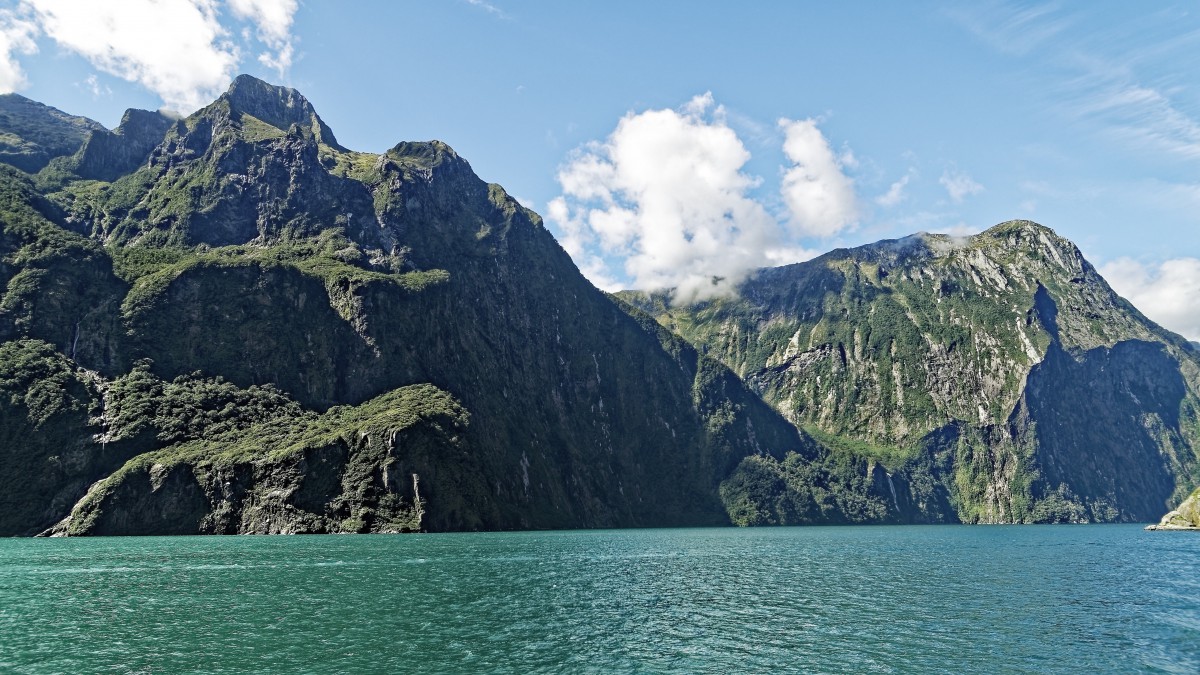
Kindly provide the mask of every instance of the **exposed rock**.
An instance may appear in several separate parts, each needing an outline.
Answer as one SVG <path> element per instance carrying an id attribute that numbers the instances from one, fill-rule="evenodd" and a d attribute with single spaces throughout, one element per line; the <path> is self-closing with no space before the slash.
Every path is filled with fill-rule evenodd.
<path id="1" fill-rule="evenodd" d="M 925 234 L 829 253 L 810 262 L 762 271 L 739 287 L 739 297 L 683 307 L 671 306 L 669 295 L 621 294 L 729 366 L 794 424 L 852 455 L 886 464 L 898 497 L 889 500 L 894 519 L 913 519 L 904 504 L 943 504 L 943 500 L 901 499 L 910 471 L 922 474 L 923 494 L 947 495 L 954 508 L 925 512 L 918 518 L 990 522 L 1145 521 L 1195 485 L 1200 464 L 1200 359 L 1187 342 L 1152 323 L 1111 290 L 1073 244 L 1034 222 L 1014 220 L 967 239 Z"/>
<path id="2" fill-rule="evenodd" d="M 1068 522 L 1145 519 L 1175 502 L 1200 479 L 1200 355 L 1192 345 L 1152 324 L 1111 290 L 1071 243 L 1028 221 L 1007 222 L 969 240 L 924 234 L 828 254 L 808 263 L 768 270 L 742 285 L 739 298 L 673 308 L 666 294 L 607 296 L 588 283 L 534 213 L 475 175 L 467 161 L 441 141 L 400 143 L 380 155 L 347 150 L 298 92 L 242 76 L 218 100 L 181 121 L 132 110 L 113 133 L 23 99 L 0 99 L 0 111 L 25 110 L 9 127 L 33 143 L 0 171 L 0 444 L 0 534 L 276 533 L 856 522 Z"/>
<path id="3" fill-rule="evenodd" d="M 1166 514 L 1158 524 L 1149 525 L 1144 529 L 1151 530 L 1200 530 L 1200 489 L 1197 489 L 1176 509 Z"/>
<path id="4" fill-rule="evenodd" d="M 125 113 L 117 129 L 111 132 L 103 129 L 92 131 L 84 144 L 67 165 L 67 169 L 81 177 L 110 182 L 137 169 L 146 163 L 152 150 L 161 143 L 168 130 L 175 126 L 176 121 L 161 113 L 129 108 Z"/>

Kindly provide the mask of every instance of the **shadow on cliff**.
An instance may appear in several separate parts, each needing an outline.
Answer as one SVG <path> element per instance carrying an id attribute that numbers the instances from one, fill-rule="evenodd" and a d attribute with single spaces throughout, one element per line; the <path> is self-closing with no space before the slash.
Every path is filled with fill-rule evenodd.
<path id="1" fill-rule="evenodd" d="M 1181 435 L 1180 411 L 1188 390 L 1178 363 L 1161 344 L 1133 339 L 1080 352 L 1064 350 L 1058 337 L 1056 303 L 1043 287 L 1039 287 L 1034 306 L 1045 329 L 1053 338 L 1044 359 L 1030 370 L 1022 403 L 1037 443 L 1036 463 L 1042 476 L 1034 485 L 1034 498 L 1063 485 L 1091 510 L 1120 505 L 1119 513 L 1109 513 L 1110 519 L 1128 521 L 1156 520 L 1167 506 L 1175 486 L 1172 465 L 1179 462 L 1170 449 L 1186 447 Z"/>

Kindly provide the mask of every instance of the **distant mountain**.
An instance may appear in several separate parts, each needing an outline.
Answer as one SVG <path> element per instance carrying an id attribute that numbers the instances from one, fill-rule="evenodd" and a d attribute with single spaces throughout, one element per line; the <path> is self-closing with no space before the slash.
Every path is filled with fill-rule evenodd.
<path id="1" fill-rule="evenodd" d="M 749 455 L 817 457 L 824 450 L 755 396 L 726 368 L 589 285 L 534 213 L 476 177 L 467 163 L 442 142 L 402 143 L 380 155 L 347 151 L 300 93 L 242 76 L 216 101 L 182 121 L 131 110 L 114 132 L 92 127 L 63 143 L 71 123 L 11 126 L 23 147 L 54 147 L 52 160 L 0 169 L 0 534 L 130 534 L 389 531 L 728 524 L 718 485 Z M 13 116 L 38 105 L 9 96 L 0 108 Z M 816 516 L 824 522 L 846 521 L 844 512 L 832 506 Z M 823 487 L 854 480 L 849 473 L 816 478 Z"/>
<path id="2" fill-rule="evenodd" d="M 929 521 L 1010 522 L 1153 521 L 1200 482 L 1200 357 L 1187 341 L 1155 325 L 1113 292 L 1073 244 L 1038 224 L 1014 220 L 967 239 L 925 234 L 830 253 L 806 263 L 764 270 L 739 288 L 739 297 L 676 308 L 665 294 L 623 293 L 622 298 L 657 316 L 658 320 L 731 368 L 794 424 L 848 456 L 872 461 L 900 517 Z M 736 479 L 770 513 L 789 496 L 787 464 L 748 457 Z"/>
<path id="3" fill-rule="evenodd" d="M 25 172 L 35 172 L 46 166 L 53 158 L 72 155 L 77 151 L 91 132 L 105 130 L 102 124 L 83 117 L 74 116 L 16 94 L 2 94 L 0 98 L 0 162 L 7 163 Z"/>

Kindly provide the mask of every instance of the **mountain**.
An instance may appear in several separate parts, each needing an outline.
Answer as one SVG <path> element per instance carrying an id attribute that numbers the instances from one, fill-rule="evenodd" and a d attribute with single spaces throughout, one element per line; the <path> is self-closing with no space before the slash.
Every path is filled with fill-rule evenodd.
<path id="1" fill-rule="evenodd" d="M 18 162 L 0 172 L 0 534 L 141 534 L 327 532 L 704 525 L 731 521 L 720 487 L 746 456 L 818 460 L 829 452 L 754 395 L 729 369 L 586 281 L 535 214 L 474 174 L 467 162 L 442 142 L 404 142 L 379 155 L 347 150 L 300 93 L 242 75 L 218 100 L 181 121 L 134 109 L 115 130 L 94 128 L 55 149 L 46 164 Z M 854 464 L 813 473 L 806 486 L 828 496 L 810 518 L 821 523 L 857 520 L 881 503 Z M 67 135 L 64 126 L 9 127 L 27 147 L 49 147 Z M 30 108 L 22 98 L 0 99 L 0 115 Z"/>
<path id="2" fill-rule="evenodd" d="M 847 456 L 868 460 L 900 518 L 918 522 L 1060 522 L 1157 520 L 1168 504 L 1179 502 L 1200 479 L 1200 359 L 1191 344 L 1149 321 L 1109 287 L 1073 244 L 1036 223 L 1014 220 L 967 239 L 925 234 L 830 253 L 805 263 L 764 270 L 740 286 L 737 297 L 673 307 L 669 294 L 624 293 L 623 297 L 725 364 L 792 423 Z M 741 491 L 759 494 L 760 510 L 787 518 L 774 504 L 790 498 L 787 464 L 750 456 L 734 477 Z"/>
<path id="3" fill-rule="evenodd" d="M 833 253 L 800 265 L 763 270 L 731 298 L 675 307 L 668 293 L 607 295 L 588 283 L 534 213 L 474 174 L 469 164 L 444 142 L 401 142 L 380 155 L 346 149 L 301 93 L 242 75 L 214 102 L 184 119 L 131 109 L 113 131 L 17 96 L 1 96 L 0 227 L 0 535 L 376 532 L 743 524 L 1154 520 L 1200 482 L 1200 351 L 1147 320 L 1109 288 L 1072 244 L 1033 222 L 1009 222 L 968 240 L 926 234 Z"/>
<path id="4" fill-rule="evenodd" d="M 0 161 L 27 172 L 35 172 L 43 168 L 54 158 L 71 155 L 77 151 L 91 132 L 103 131 L 104 127 L 97 122 L 83 117 L 74 116 L 16 94 L 2 94 L 0 98 Z"/>

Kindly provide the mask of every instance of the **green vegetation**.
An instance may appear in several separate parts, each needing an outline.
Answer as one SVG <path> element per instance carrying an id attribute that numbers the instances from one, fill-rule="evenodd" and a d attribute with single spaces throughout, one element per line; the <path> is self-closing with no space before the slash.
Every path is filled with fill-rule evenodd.
<path id="1" fill-rule="evenodd" d="M 831 253 L 806 263 L 765 271 L 743 284 L 740 297 L 672 307 L 666 295 L 628 294 L 626 298 L 740 374 L 770 403 L 835 454 L 876 462 L 905 479 L 915 501 L 937 492 L 965 522 L 1061 522 L 1147 518 L 1169 494 L 1177 496 L 1196 485 L 1199 447 L 1189 404 L 1200 390 L 1200 371 L 1190 350 L 1146 320 L 1111 291 L 1071 244 L 1029 221 L 1013 221 L 962 242 L 931 234 Z M 929 442 L 947 428 L 960 429 L 956 441 L 934 457 Z M 1073 475 L 1059 463 L 1043 466 L 1045 453 L 1066 458 Z M 1135 468 L 1114 464 L 1126 452 L 1140 457 Z M 1163 344 L 1166 352 L 1137 348 L 1138 344 Z M 1137 410 L 1131 410 L 1127 391 L 1137 392 Z M 1164 383 L 1154 393 L 1142 380 Z"/>
<path id="2" fill-rule="evenodd" d="M 432 444 L 427 450 L 461 453 L 461 435 L 470 416 L 450 395 L 428 384 L 399 389 L 357 406 L 336 407 L 321 415 L 302 413 L 270 391 L 239 392 L 244 397 L 266 402 L 267 421 L 229 431 L 230 420 L 216 420 L 204 429 L 204 437 L 137 456 L 92 489 L 75 508 L 67 530 L 69 534 L 119 534 L 153 527 L 140 519 L 161 517 L 180 532 L 273 531 L 311 532 L 412 531 L 419 530 L 425 506 L 412 479 L 401 471 L 400 481 L 387 476 L 413 459 L 414 449 L 407 443 Z M 188 482 L 191 493 L 205 495 L 194 511 L 180 513 L 173 503 L 160 503 L 153 482 L 169 478 Z M 234 392 L 221 382 L 175 384 L 185 390 L 169 397 L 177 401 L 201 394 L 223 398 Z M 327 482 L 314 493 L 308 481 Z M 138 512 L 126 512 L 130 501 L 138 504 Z M 238 482 L 238 491 L 230 493 L 229 483 Z M 170 422 L 174 416 L 169 412 L 160 418 Z M 322 467 L 333 473 L 322 476 Z M 246 410 L 232 412 L 245 417 Z"/>
<path id="3" fill-rule="evenodd" d="M 89 132 L 104 129 L 101 124 L 85 118 L 71 115 L 16 94 L 0 94 L 0 161 L 32 174 L 38 171 L 54 158 L 74 153 L 84 142 Z"/>
<path id="4" fill-rule="evenodd" d="M 752 456 L 744 459 L 730 478 L 721 483 L 720 493 L 731 520 L 737 526 L 790 525 L 821 523 L 854 523 L 885 522 L 889 514 L 888 506 L 879 495 L 870 494 L 870 472 L 862 461 L 843 454 L 830 454 L 819 462 L 789 452 L 781 461 L 768 456 Z"/>
<path id="5" fill-rule="evenodd" d="M 136 363 L 131 372 L 115 380 L 105 388 L 105 408 L 106 442 L 112 442 L 152 434 L 156 443 L 169 444 L 201 438 L 215 438 L 272 420 L 304 420 L 305 414 L 298 404 L 270 385 L 239 388 L 219 377 L 208 378 L 196 373 L 165 382 L 152 375 L 149 360 Z"/>
<path id="6" fill-rule="evenodd" d="M 123 304 L 123 310 L 127 315 L 144 311 L 175 280 L 189 271 L 206 268 L 226 269 L 251 267 L 269 269 L 274 267 L 292 269 L 323 282 L 330 291 L 331 304 L 349 320 L 349 309 L 338 301 L 372 283 L 388 284 L 409 293 L 418 293 L 432 286 L 448 282 L 449 274 L 443 270 L 416 271 L 398 274 L 375 271 L 351 264 L 360 260 L 363 255 L 356 246 L 335 230 L 328 230 L 316 239 L 281 242 L 271 246 L 257 246 L 245 245 L 198 249 L 158 248 L 141 251 L 137 248 L 124 247 L 114 257 L 119 275 L 134 283 Z"/>
<path id="7" fill-rule="evenodd" d="M 99 407 L 94 385 L 73 367 L 71 363 L 51 345 L 37 340 L 21 340 L 0 344 L 0 536 L 34 534 L 62 516 L 71 503 L 62 496 L 84 488 L 88 479 L 100 478 L 94 473 L 105 468 L 111 460 L 101 449 L 90 447 L 91 435 L 97 431 L 90 419 Z"/>
<path id="8" fill-rule="evenodd" d="M 803 427 L 804 431 L 834 452 L 843 454 L 847 456 L 863 458 L 880 464 L 890 471 L 896 471 L 900 469 L 915 455 L 917 451 L 891 446 L 883 446 L 844 436 L 839 436 L 828 433 L 815 426 L 808 425 Z"/>

